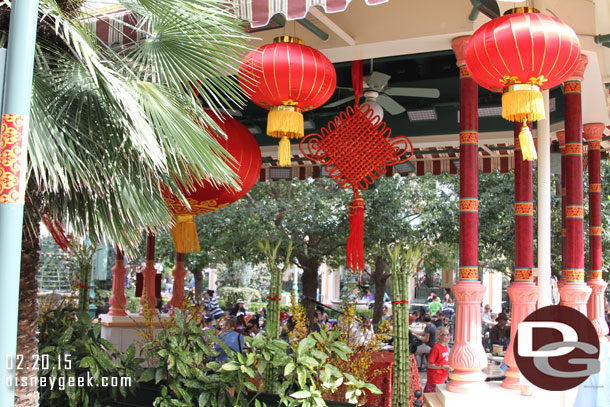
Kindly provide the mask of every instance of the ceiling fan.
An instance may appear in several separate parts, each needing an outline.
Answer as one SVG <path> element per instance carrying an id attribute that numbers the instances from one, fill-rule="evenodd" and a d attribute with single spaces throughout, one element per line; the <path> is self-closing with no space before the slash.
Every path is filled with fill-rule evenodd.
<path id="1" fill-rule="evenodd" d="M 363 96 L 366 98 L 364 104 L 369 104 L 378 115 L 383 116 L 383 110 L 387 111 L 392 115 L 396 115 L 407 111 L 403 106 L 390 97 L 391 96 L 417 97 L 424 98 L 437 98 L 441 95 L 438 89 L 430 88 L 416 88 L 398 87 L 396 88 L 388 87 L 388 82 L 391 76 L 380 72 L 372 72 L 370 76 L 364 77 Z M 355 99 L 355 94 L 323 106 L 326 108 L 333 108 Z M 353 88 L 337 87 L 337 89 L 349 90 L 353 91 Z M 380 106 L 376 110 L 376 105 Z"/>

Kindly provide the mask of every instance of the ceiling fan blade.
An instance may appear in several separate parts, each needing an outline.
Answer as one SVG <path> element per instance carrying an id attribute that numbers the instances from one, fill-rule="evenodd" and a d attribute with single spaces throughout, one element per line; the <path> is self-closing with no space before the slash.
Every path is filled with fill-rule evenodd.
<path id="1" fill-rule="evenodd" d="M 386 94 L 392 96 L 406 96 L 411 97 L 434 98 L 438 98 L 440 95 L 440 90 L 433 88 L 414 88 L 404 87 L 402 88 L 388 88 L 382 92 Z"/>
<path id="2" fill-rule="evenodd" d="M 367 82 L 368 82 L 369 87 L 375 90 L 379 90 L 383 88 L 388 82 L 391 77 L 391 76 L 378 72 L 373 72 L 370 76 Z"/>
<path id="3" fill-rule="evenodd" d="M 500 10 L 496 0 L 478 0 L 475 2 L 479 5 L 476 6 L 481 13 L 492 19 L 496 18 L 500 16 Z M 475 3 L 473 1 L 473 6 Z"/>
<path id="4" fill-rule="evenodd" d="M 377 102 L 388 112 L 392 115 L 396 115 L 404 112 L 407 110 L 403 106 L 398 103 L 388 96 L 381 93 L 377 98 Z"/>
<path id="5" fill-rule="evenodd" d="M 331 103 L 324 106 L 324 108 L 331 108 L 336 107 L 343 104 L 355 99 L 355 96 L 353 95 L 348 97 L 347 97 Z"/>

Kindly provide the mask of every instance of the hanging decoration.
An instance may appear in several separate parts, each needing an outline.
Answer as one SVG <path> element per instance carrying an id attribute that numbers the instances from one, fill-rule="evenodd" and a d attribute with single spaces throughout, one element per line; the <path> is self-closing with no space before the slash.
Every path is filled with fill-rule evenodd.
<path id="1" fill-rule="evenodd" d="M 241 182 L 241 190 L 216 185 L 206 180 L 197 180 L 192 175 L 193 187 L 188 190 L 183 187 L 182 191 L 190 205 L 190 209 L 182 204 L 182 201 L 165 187 L 161 187 L 165 201 L 175 217 L 175 225 L 171 231 L 177 253 L 199 252 L 199 244 L 194 219 L 196 215 L 211 212 L 223 208 L 240 199 L 250 190 L 259 177 L 262 161 L 259 147 L 255 139 L 247 128 L 229 115 L 210 112 L 212 118 L 223 130 L 227 136 L 227 139 L 213 134 L 223 148 L 233 157 L 235 161 L 227 163 L 236 173 Z"/>
<path id="2" fill-rule="evenodd" d="M 325 103 L 333 95 L 336 85 L 336 73 L 333 65 L 320 51 L 305 45 L 302 40 L 296 37 L 284 36 L 275 39 L 273 43 L 262 46 L 248 54 L 241 63 L 239 75 L 239 82 L 246 95 L 256 104 L 268 110 L 267 135 L 281 139 L 279 143 L 278 160 L 280 166 L 290 166 L 290 139 L 304 137 L 304 124 L 302 112 L 314 109 Z"/>
<path id="3" fill-rule="evenodd" d="M 575 70 L 581 54 L 581 47 L 577 36 L 571 27 L 556 18 L 542 14 L 538 10 L 528 7 L 520 7 L 509 10 L 502 16 L 494 19 L 485 24 L 474 33 L 467 47 L 465 60 L 469 72 L 474 80 L 481 86 L 494 92 L 503 92 L 502 100 L 503 116 L 506 120 L 523 123 L 519 138 L 524 160 L 531 160 L 537 159 L 535 147 L 527 122 L 541 120 L 545 118 L 542 90 L 553 88 L 566 80 Z"/>
<path id="4" fill-rule="evenodd" d="M 66 235 L 60 223 L 56 220 L 51 218 L 49 211 L 46 207 L 42 216 L 43 222 L 56 243 L 62 251 L 66 252 L 73 247 L 71 240 L 72 238 L 71 234 Z"/>
<path id="5" fill-rule="evenodd" d="M 358 106 L 359 95 L 356 94 L 356 107 L 349 107 L 321 130 L 321 134 L 310 134 L 301 141 L 300 149 L 306 157 L 323 165 L 331 178 L 342 188 L 351 188 L 353 192 L 353 200 L 349 208 L 350 231 L 347 244 L 347 267 L 353 271 L 362 271 L 364 267 L 363 233 L 364 225 L 364 200 L 360 197 L 359 190 L 365 190 L 386 173 L 386 167 L 408 161 L 413 155 L 412 144 L 406 136 L 391 138 L 391 129 L 386 126 L 367 104 Z M 362 81 L 360 60 L 353 64 L 353 75 L 354 89 L 358 89 L 357 83 Z"/>

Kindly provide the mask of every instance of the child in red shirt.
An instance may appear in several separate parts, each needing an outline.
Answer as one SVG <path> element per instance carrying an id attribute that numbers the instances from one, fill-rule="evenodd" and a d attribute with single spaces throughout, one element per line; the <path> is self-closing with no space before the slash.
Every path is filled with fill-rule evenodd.
<path id="1" fill-rule="evenodd" d="M 427 382 L 423 393 L 436 392 L 436 384 L 444 384 L 448 376 L 449 367 L 448 362 L 448 355 L 449 353 L 447 345 L 449 341 L 449 330 L 445 327 L 441 327 L 436 330 L 437 341 L 430 351 L 427 364 Z"/>

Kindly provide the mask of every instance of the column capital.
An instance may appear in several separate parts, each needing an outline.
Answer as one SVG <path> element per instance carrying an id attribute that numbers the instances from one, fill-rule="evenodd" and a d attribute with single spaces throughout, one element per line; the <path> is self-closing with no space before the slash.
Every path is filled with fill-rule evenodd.
<path id="1" fill-rule="evenodd" d="M 591 142 L 596 142 L 594 141 L 602 142 L 603 132 L 606 128 L 603 123 L 588 123 L 583 125 L 583 135 L 586 141 Z"/>
<path id="2" fill-rule="evenodd" d="M 453 39 L 451 45 L 457 59 L 456 66 L 460 67 L 465 65 L 465 55 L 467 46 L 472 36 L 461 36 Z"/>
<path id="3" fill-rule="evenodd" d="M 586 67 L 588 63 L 588 59 L 586 55 L 582 54 L 581 55 L 579 61 L 578 61 L 576 69 L 574 71 L 566 81 L 578 81 L 582 82 L 584 79 L 584 73 L 586 69 Z"/>
<path id="4" fill-rule="evenodd" d="M 565 131 L 561 130 L 556 133 L 557 140 L 558 140 L 560 148 L 563 149 L 565 145 Z"/>

